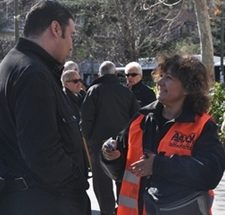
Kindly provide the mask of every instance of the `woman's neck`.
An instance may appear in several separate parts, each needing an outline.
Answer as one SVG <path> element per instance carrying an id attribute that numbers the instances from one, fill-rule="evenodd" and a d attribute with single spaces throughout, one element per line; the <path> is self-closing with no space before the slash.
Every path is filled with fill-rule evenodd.
<path id="1" fill-rule="evenodd" d="M 181 113 L 182 112 L 182 108 L 180 107 L 172 107 L 164 106 L 162 113 L 162 115 L 164 118 L 169 120 L 177 118 Z"/>

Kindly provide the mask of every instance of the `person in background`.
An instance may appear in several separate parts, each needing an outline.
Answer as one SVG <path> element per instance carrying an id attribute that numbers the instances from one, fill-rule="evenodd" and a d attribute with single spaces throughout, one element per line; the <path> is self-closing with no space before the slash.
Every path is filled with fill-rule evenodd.
<path id="1" fill-rule="evenodd" d="M 130 90 L 134 93 L 141 107 L 145 106 L 156 100 L 156 96 L 153 90 L 143 83 L 142 78 L 143 80 L 143 72 L 140 64 L 136 62 L 129 62 L 125 67 L 125 74 L 127 81 L 127 85 Z"/>
<path id="2" fill-rule="evenodd" d="M 0 214 L 11 215 L 75 215 L 91 215 L 90 201 L 86 191 L 89 185 L 85 175 L 84 160 L 82 150 L 83 141 L 78 124 L 74 117 L 74 113 L 63 92 L 60 79 L 65 60 L 73 49 L 73 39 L 75 32 L 75 26 L 74 19 L 67 8 L 56 1 L 48 0 L 43 0 L 34 5 L 26 16 L 24 31 L 24 37 L 21 37 L 16 45 L 6 56 L 0 64 L 0 153 L 0 185 L 1 189 L 0 202 Z"/>
<path id="3" fill-rule="evenodd" d="M 79 72 L 80 72 L 79 69 L 79 68 L 78 64 L 71 60 L 65 62 L 63 71 L 71 70 L 75 70 Z"/>
<path id="4" fill-rule="evenodd" d="M 81 77 L 81 75 L 80 70 L 78 64 L 73 61 L 69 60 L 71 61 L 67 61 L 65 62 L 63 72 L 69 70 L 73 70 L 78 72 Z M 81 78 L 80 82 L 81 86 L 80 94 L 84 96 L 87 89 L 87 86 Z"/>
<path id="5" fill-rule="evenodd" d="M 139 107 L 134 94 L 126 87 L 121 85 L 116 73 L 116 67 L 111 61 L 105 61 L 100 65 L 99 72 L 99 76 L 89 88 L 81 108 L 81 124 L 82 132 L 87 142 L 91 157 L 93 180 L 93 188 L 99 204 L 101 215 L 113 215 L 115 208 L 115 199 L 113 191 L 112 181 L 104 172 L 100 164 L 100 153 L 103 142 L 111 136 L 115 136 L 126 126 L 133 115 L 135 114 Z"/>
<path id="6" fill-rule="evenodd" d="M 122 185 L 120 191 L 118 206 L 117 215 L 133 214 L 134 215 L 143 215 L 147 214 L 156 215 L 161 205 L 170 205 L 170 209 L 174 207 L 174 202 L 180 202 L 199 192 L 205 193 L 199 196 L 201 203 L 197 201 L 190 202 L 185 202 L 182 207 L 178 207 L 178 211 L 161 211 L 161 214 L 185 215 L 194 214 L 208 214 L 213 200 L 212 190 L 217 186 L 222 177 L 225 166 L 225 157 L 224 148 L 218 138 L 217 127 L 215 122 L 207 112 L 210 104 L 208 96 L 209 90 L 209 82 L 206 67 L 196 58 L 189 56 L 182 56 L 176 55 L 171 57 L 161 56 L 158 60 L 158 64 L 153 74 L 153 79 L 155 80 L 158 92 L 158 100 L 139 110 L 139 114 L 131 121 L 127 129 L 116 140 L 112 140 L 104 143 L 102 149 L 102 163 L 105 170 L 109 176 L 117 180 L 122 180 Z"/>
<path id="7" fill-rule="evenodd" d="M 64 71 L 62 74 L 61 79 L 63 87 L 63 90 L 68 99 L 68 100 L 71 105 L 71 106 L 75 112 L 75 115 L 78 123 L 80 123 L 80 111 L 81 105 L 83 101 L 84 97 L 86 93 L 82 88 L 81 78 L 79 73 L 78 70 L 65 70 L 65 68 L 64 67 Z M 85 175 L 88 179 L 89 177 L 89 172 L 91 171 L 90 158 L 87 146 L 85 140 L 84 142 L 84 146 L 83 150 L 85 162 L 85 170 L 86 168 Z M 81 92 L 82 90 L 82 94 Z"/>
<path id="8" fill-rule="evenodd" d="M 82 82 L 82 80 L 78 71 L 79 70 L 64 70 L 64 72 L 62 74 L 61 79 L 63 87 L 63 90 L 69 99 L 69 101 L 76 112 L 76 116 L 78 120 L 78 123 L 80 120 L 80 108 L 84 98 L 85 94 L 84 94 L 85 92 L 81 94 L 82 86 L 81 80 Z"/>

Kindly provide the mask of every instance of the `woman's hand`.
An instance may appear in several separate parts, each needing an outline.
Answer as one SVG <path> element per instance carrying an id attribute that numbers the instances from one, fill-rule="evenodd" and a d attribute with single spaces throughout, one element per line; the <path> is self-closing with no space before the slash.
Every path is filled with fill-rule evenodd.
<path id="1" fill-rule="evenodd" d="M 111 138 L 110 138 L 103 144 L 102 148 L 102 152 L 103 156 L 106 160 L 114 160 L 120 157 L 121 155 L 120 151 L 118 150 L 117 149 L 117 142 Z"/>
<path id="2" fill-rule="evenodd" d="M 103 157 L 107 160 L 114 160 L 120 157 L 121 154 L 119 150 L 110 151 L 104 150 L 102 150 Z"/>
<path id="3" fill-rule="evenodd" d="M 143 156 L 140 158 L 141 159 L 137 161 L 132 164 L 131 164 L 130 168 L 132 173 L 137 176 L 141 177 L 148 176 L 152 175 L 153 161 L 154 163 L 155 154 L 151 153 L 146 157 L 147 156 Z"/>

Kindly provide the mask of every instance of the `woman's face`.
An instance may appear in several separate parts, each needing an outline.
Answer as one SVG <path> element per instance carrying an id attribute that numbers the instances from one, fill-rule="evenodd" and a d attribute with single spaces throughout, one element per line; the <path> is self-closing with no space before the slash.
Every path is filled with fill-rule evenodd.
<path id="1" fill-rule="evenodd" d="M 169 73 L 164 73 L 162 74 L 160 79 L 157 82 L 158 95 L 158 99 L 162 104 L 171 106 L 172 105 L 178 105 L 183 104 L 185 98 L 187 94 L 180 80 L 177 78 L 171 75 L 171 73 L 167 72 Z"/>

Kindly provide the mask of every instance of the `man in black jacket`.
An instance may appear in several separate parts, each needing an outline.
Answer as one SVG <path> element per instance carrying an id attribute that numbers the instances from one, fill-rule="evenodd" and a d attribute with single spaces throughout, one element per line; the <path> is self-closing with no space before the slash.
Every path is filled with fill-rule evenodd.
<path id="1" fill-rule="evenodd" d="M 63 215 L 84 215 L 91 215 L 90 202 L 86 192 L 88 183 L 84 175 L 84 160 L 82 154 L 82 139 L 77 121 L 75 119 L 74 114 L 63 92 L 60 77 L 66 57 L 71 53 L 73 44 L 73 37 L 75 30 L 73 17 L 64 6 L 55 1 L 46 0 L 36 4 L 27 15 L 24 30 L 24 38 L 20 38 L 16 46 L 9 52 L 0 65 L 0 98 L 0 174 L 1 178 L 0 214 L 9 215 Z"/>
<path id="2" fill-rule="evenodd" d="M 82 80 L 78 71 L 78 66 L 75 62 L 74 65 L 75 65 L 74 69 L 70 70 L 65 70 L 65 64 L 64 66 L 64 70 L 62 74 L 61 79 L 63 86 L 63 90 L 68 99 L 69 102 L 71 106 L 75 112 L 76 119 L 79 124 L 80 122 L 80 111 L 81 105 L 83 101 L 84 97 L 86 93 L 82 88 L 82 84 L 81 82 Z M 86 143 L 84 143 L 83 148 L 84 157 L 85 161 L 85 175 L 87 178 L 89 177 L 88 173 L 90 169 L 90 162 L 89 153 L 87 148 Z"/>
<path id="3" fill-rule="evenodd" d="M 127 85 L 135 95 L 141 107 L 145 106 L 156 100 L 156 96 L 153 90 L 146 85 L 142 82 L 143 74 L 143 72 L 140 64 L 136 62 L 129 62 L 125 67 L 125 75 L 127 79 Z"/>
<path id="4" fill-rule="evenodd" d="M 76 117 L 79 123 L 80 119 L 80 110 L 81 104 L 83 100 L 85 95 L 85 91 L 82 90 L 82 81 L 79 72 L 76 70 L 67 70 L 65 71 L 64 71 L 61 77 L 62 85 L 63 83 L 63 88 L 64 92 L 68 98 L 70 103 L 71 103 L 72 107 L 76 112 Z"/>
<path id="5" fill-rule="evenodd" d="M 98 201 L 102 215 L 114 215 L 115 201 L 113 193 L 112 181 L 102 170 L 99 157 L 102 145 L 105 140 L 111 137 L 115 137 L 127 124 L 133 115 L 138 110 L 139 106 L 133 93 L 126 87 L 121 85 L 116 73 L 116 67 L 111 61 L 105 61 L 100 65 L 99 72 L 100 77 L 96 80 L 88 90 L 81 108 L 81 125 L 83 134 L 87 141 L 91 156 L 93 179 L 93 183 L 94 191 Z"/>

